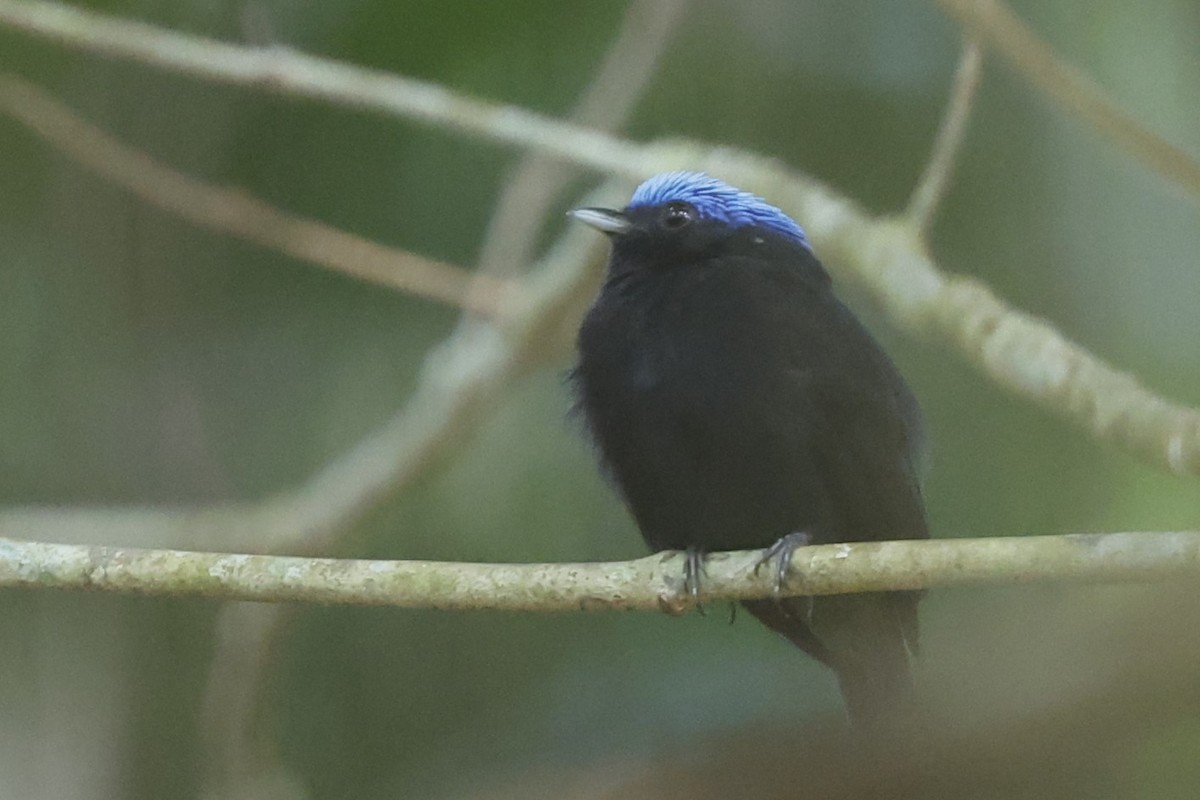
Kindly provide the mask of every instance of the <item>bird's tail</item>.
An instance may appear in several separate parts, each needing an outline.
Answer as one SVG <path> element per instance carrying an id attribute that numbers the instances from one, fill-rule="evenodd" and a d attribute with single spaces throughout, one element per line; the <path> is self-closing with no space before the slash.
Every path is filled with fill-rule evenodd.
<path id="1" fill-rule="evenodd" d="M 837 676 L 850 720 L 854 728 L 867 729 L 895 726 L 909 716 L 913 707 L 915 689 L 911 662 L 917 649 L 916 594 L 896 592 L 786 599 L 777 603 L 771 600 L 746 602 L 747 608 L 764 623 L 831 668 Z"/>
<path id="2" fill-rule="evenodd" d="M 915 690 L 911 668 L 908 659 L 886 655 L 873 661 L 857 664 L 839 664 L 834 667 L 851 724 L 857 729 L 866 730 L 896 726 L 909 716 L 913 708 Z"/>
<path id="3" fill-rule="evenodd" d="M 815 620 L 815 632 L 826 644 L 830 657 L 828 663 L 836 673 L 851 722 L 856 728 L 865 729 L 897 725 L 912 713 L 915 691 L 912 663 L 917 647 L 915 609 L 917 596 L 906 593 L 871 593 L 821 598 L 822 605 Z"/>

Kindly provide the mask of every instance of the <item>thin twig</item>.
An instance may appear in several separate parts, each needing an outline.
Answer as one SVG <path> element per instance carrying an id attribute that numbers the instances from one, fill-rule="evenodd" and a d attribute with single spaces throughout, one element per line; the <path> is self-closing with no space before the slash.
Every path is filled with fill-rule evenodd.
<path id="1" fill-rule="evenodd" d="M 982 49 L 976 38 L 965 38 L 950 97 L 928 161 L 909 202 L 906 213 L 912 224 L 919 232 L 927 229 L 950 183 L 967 127 L 980 81 L 983 56 Z"/>
<path id="2" fill-rule="evenodd" d="M 1036 88 L 1051 99 L 1057 106 L 1079 117 L 1135 159 L 1185 190 L 1196 200 L 1200 200 L 1200 161 L 1156 134 L 1120 108 L 1096 83 L 1080 70 L 1062 59 L 999 0 L 936 0 L 939 6 L 974 35 L 980 37 L 988 48 L 1004 56 Z"/>
<path id="3" fill-rule="evenodd" d="M 687 6 L 687 0 L 636 0 L 627 8 L 621 28 L 599 69 L 570 116 L 570 121 L 600 131 L 609 131 L 620 127 L 648 86 L 665 46 Z M 521 161 L 499 197 L 481 249 L 479 273 L 485 275 L 508 275 L 523 269 L 536 243 L 538 230 L 548 207 L 573 172 L 567 166 L 532 150 Z"/>
<path id="4" fill-rule="evenodd" d="M 271 633 L 279 630 L 283 620 L 293 617 L 297 607 L 254 603 L 229 603 L 223 607 L 216 623 L 214 651 L 202 702 L 200 734 L 204 751 L 205 797 L 269 797 L 278 800 L 288 797 L 306 797 L 276 751 L 278 733 L 263 721 L 260 711 L 279 639 Z M 263 791 L 270 784 L 274 791 Z"/>
<path id="5" fill-rule="evenodd" d="M 282 211 L 241 191 L 218 187 L 181 173 L 124 144 L 77 115 L 32 84 L 12 75 L 0 73 L 0 111 L 26 125 L 29 129 L 89 171 L 129 191 L 150 204 L 203 227 L 243 239 L 306 261 L 356 278 L 488 316 L 494 315 L 510 286 L 494 278 L 474 276 L 463 269 L 379 244 L 331 226 Z"/>
<path id="6" fill-rule="evenodd" d="M 657 554 L 632 561 L 564 564 L 481 564 L 446 562 L 332 559 L 166 550 L 143 550 L 0 540 L 0 588 L 104 591 L 125 594 L 201 597 L 212 599 L 474 610 L 539 611 L 612 610 L 684 610 L 692 602 L 682 589 L 683 554 Z M 784 595 L 811 595 L 1040 582 L 1138 582 L 1200 577 L 1200 531 L 1186 531 L 853 543 L 804 547 L 793 557 Z M 702 601 L 766 598 L 774 594 L 774 576 L 759 568 L 760 550 L 710 554 L 706 561 Z"/>

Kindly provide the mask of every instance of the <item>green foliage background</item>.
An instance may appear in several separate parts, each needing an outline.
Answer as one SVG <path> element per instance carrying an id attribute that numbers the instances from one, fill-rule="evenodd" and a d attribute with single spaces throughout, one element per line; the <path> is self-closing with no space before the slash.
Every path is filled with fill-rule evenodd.
<path id="1" fill-rule="evenodd" d="M 84 173 L 6 118 L 0 118 L 0 505 L 200 504 L 258 498 L 297 483 L 387 419 L 412 390 L 424 353 L 453 328 L 453 311 L 326 272 L 189 226 Z M 304 608 L 288 631 L 269 692 L 282 755 L 318 798 L 462 797 L 495 781 L 680 751 L 710 735 L 838 713 L 832 677 L 750 622 L 725 625 L 722 612 L 676 620 L 647 614 L 542 616 Z M 935 257 L 948 269 L 982 278 L 1017 306 L 1048 318 L 1068 335 L 1172 397 L 1200 403 L 1200 227 L 1196 204 L 1052 107 L 1000 61 L 990 60 L 957 179 L 932 232 Z M 755 150 L 815 175 L 879 213 L 901 209 L 924 163 L 958 55 L 957 29 L 927 2 L 705 2 L 694 2 L 626 132 L 637 140 L 680 135 Z M 40 82 L 104 128 L 178 168 L 386 243 L 466 266 L 474 264 L 497 192 L 520 154 L 427 128 L 211 84 L 53 47 L 0 29 L 0 67 Z M 209 603 L 0 593 L 0 794 L 12 797 L 195 797 L 204 771 L 199 722 L 217 608 Z M 900 338 L 869 307 L 858 304 L 911 378 L 929 417 L 935 458 L 928 494 L 936 536 L 1200 528 L 1200 484 L 1148 469 L 998 390 L 938 343 Z M 121 1 L 88 6 L 201 34 L 241 41 L 247 12 L 268 20 L 276 40 L 305 51 L 443 83 L 458 90 L 563 116 L 584 87 L 618 27 L 625 5 L 619 2 L 363 0 L 242 3 Z M 635 529 L 600 479 L 567 411 L 563 363 L 523 383 L 458 460 L 368 520 L 367 554 L 378 557 L 513 561 L 622 559 L 643 553 Z M 1200 7 L 1193 1 L 1063 0 L 1014 3 L 1016 12 L 1148 125 L 1193 154 L 1200 150 Z M 927 659 L 988 642 L 1012 678 L 1036 683 L 1055 670 L 1101 669 L 1114 652 L 1080 654 L 1053 631 L 1027 636 L 1039 610 L 1130 590 L 1062 589 L 934 592 L 924 606 Z M 1194 797 L 1200 707 L 1149 732 L 1096 797 Z"/>

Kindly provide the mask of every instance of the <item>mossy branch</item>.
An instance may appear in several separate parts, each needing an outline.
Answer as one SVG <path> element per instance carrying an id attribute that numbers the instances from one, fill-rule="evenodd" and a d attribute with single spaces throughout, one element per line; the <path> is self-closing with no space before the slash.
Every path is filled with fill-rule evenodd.
<path id="1" fill-rule="evenodd" d="M 78 590 L 215 599 L 421 608 L 525 611 L 621 610 L 626 609 L 685 611 L 693 602 L 682 591 L 683 557 L 678 553 L 662 553 L 630 561 L 557 564 L 490 564 L 314 558 L 71 545 L 0 539 L 0 588 Z M 785 594 L 806 595 L 978 585 L 1006 585 L 1043 581 L 1108 582 L 1150 581 L 1185 578 L 1200 582 L 1200 531 L 1187 531 L 880 542 L 811 546 L 797 551 L 786 581 Z M 771 567 L 759 568 L 761 550 L 710 554 L 706 562 L 701 602 L 770 597 L 773 591 Z"/>

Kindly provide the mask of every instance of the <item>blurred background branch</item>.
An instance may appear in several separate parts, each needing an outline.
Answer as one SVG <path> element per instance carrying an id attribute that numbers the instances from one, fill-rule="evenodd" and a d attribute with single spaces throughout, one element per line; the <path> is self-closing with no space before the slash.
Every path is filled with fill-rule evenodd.
<path id="1" fill-rule="evenodd" d="M 910 198 L 906 213 L 912 225 L 919 231 L 927 229 L 938 206 L 948 189 L 967 128 L 972 108 L 982 75 L 983 50 L 976 38 L 964 36 L 963 47 L 950 96 L 928 161 Z"/>
<path id="2" fill-rule="evenodd" d="M 636 162 L 636 147 L 598 132 L 513 107 L 469 97 L 435 84 L 299 53 L 280 46 L 241 46 L 175 32 L 147 24 L 114 18 L 78 7 L 37 0 L 0 0 L 0 25 L 64 45 L 181 73 L 197 79 L 245 87 L 265 92 L 319 101 L 347 108 L 385 114 L 522 147 L 534 147 L 543 153 L 607 172 L 636 176 L 646 173 Z"/>
<path id="3" fill-rule="evenodd" d="M 279 666 L 272 660 L 292 615 L 277 607 L 258 604 L 230 604 L 222 611 L 204 705 L 209 790 L 221 797 L 266 780 L 290 785 L 291 777 L 274 744 L 278 733 L 269 723 L 266 700 L 269 674 Z M 652 78 L 661 56 L 687 5 L 686 0 L 635 0 L 626 10 L 622 24 L 600 67 L 573 111 L 571 121 L 604 131 L 619 127 L 631 112 Z M 497 280 L 528 272 L 548 209 L 571 175 L 571 168 L 533 151 L 524 156 L 501 191 L 485 235 L 472 291 L 478 291 L 485 303 L 491 300 Z M 349 550 L 355 526 L 344 524 L 304 543 L 305 552 L 332 554 Z M 477 319 L 465 314 L 450 342 L 486 335 Z"/>
<path id="4" fill-rule="evenodd" d="M 1128 155 L 1186 191 L 1193 200 L 1200 201 L 1200 161 L 1145 127 L 1133 116 L 1125 112 L 1090 78 L 1057 55 L 1051 47 L 1039 38 L 1000 0 L 936 0 L 937 4 L 960 24 L 1012 64 L 1029 83 L 1051 99 L 1054 106 L 1078 117 L 1094 130 L 1108 138 Z"/>
<path id="5" fill-rule="evenodd" d="M 200 226 L 274 249 L 289 256 L 405 293 L 467 309 L 486 316 L 495 315 L 506 291 L 513 288 L 502 281 L 484 276 L 474 276 L 461 269 L 394 248 L 390 248 L 324 224 L 284 212 L 241 191 L 216 187 L 178 172 L 152 158 L 125 145 L 81 118 L 31 83 L 13 75 L 0 73 L 0 113 L 8 114 L 84 168 L 136 195 L 139 199 Z"/>
<path id="6" fill-rule="evenodd" d="M 530 384 L 543 379 L 554 409 L 529 411 L 544 426 L 547 414 L 561 415 L 561 387 L 543 368 L 561 363 L 569 351 L 577 319 L 597 281 L 603 247 L 591 233 L 573 230 L 527 270 L 573 168 L 585 168 L 614 178 L 595 194 L 595 202 L 620 204 L 632 182 L 660 169 L 705 169 L 765 195 L 797 216 L 836 275 L 863 289 L 905 333 L 947 342 L 993 384 L 1085 428 L 1095 438 L 1179 475 L 1200 473 L 1200 414 L 1144 388 L 1091 353 L 1138 364 L 1138 372 L 1160 382 L 1146 360 L 1087 334 L 1052 292 L 1024 294 L 1005 278 L 1018 272 L 1036 288 L 1036 264 L 1030 257 L 1042 254 L 1069 294 L 1095 306 L 1093 273 L 1100 264 L 1085 260 L 1085 289 L 1069 282 L 1072 255 L 1062 209 L 1035 191 L 1047 164 L 1030 159 L 1029 170 L 1019 175 L 1006 165 L 1002 174 L 1028 195 L 1021 205 L 1045 204 L 1050 232 L 1019 229 L 1021 247 L 1005 247 L 1005 205 L 989 194 L 979 212 L 986 225 L 968 216 L 968 229 L 980 231 L 976 245 L 955 251 L 942 236 L 947 220 L 963 228 L 964 208 L 971 208 L 979 172 L 961 171 L 968 178 L 949 185 L 962 158 L 961 146 L 973 112 L 978 117 L 972 124 L 973 139 L 997 129 L 980 95 L 983 50 L 1013 61 L 1018 75 L 1046 94 L 1055 108 L 1077 116 L 1118 144 L 1119 152 L 1196 194 L 1196 160 L 1126 113 L 1080 70 L 1068 64 L 1001 3 L 939 0 L 938 5 L 959 24 L 964 42 L 941 124 L 921 176 L 901 174 L 899 191 L 880 191 L 889 181 L 885 165 L 918 165 L 923 154 L 905 150 L 905 137 L 892 129 L 874 146 L 856 137 L 846 147 L 852 167 L 839 172 L 816 140 L 823 126 L 835 132 L 841 107 L 859 88 L 825 70 L 838 51 L 853 53 L 853 69 L 870 73 L 876 52 L 889 66 L 880 75 L 904 76 L 906 58 L 896 58 L 895 41 L 908 53 L 905 26 L 878 8 L 879 25 L 894 30 L 865 49 L 861 42 L 848 45 L 839 32 L 862 24 L 813 7 L 790 11 L 802 15 L 785 40 L 784 61 L 768 59 L 771 36 L 784 36 L 776 19 L 783 10 L 768 15 L 770 29 L 759 30 L 752 49 L 685 57 L 663 69 L 667 44 L 681 27 L 685 53 L 697 53 L 696 42 L 726 41 L 735 17 L 743 24 L 764 14 L 762 4 L 738 4 L 718 29 L 706 31 L 699 21 L 713 16 L 713 9 L 698 2 L 635 0 L 616 21 L 616 35 L 587 54 L 602 64 L 577 100 L 528 91 L 495 78 L 511 63 L 477 59 L 486 78 L 453 69 L 454 61 L 389 61 L 383 69 L 307 55 L 284 46 L 240 46 L 209 37 L 223 34 L 186 16 L 161 15 L 153 25 L 47 2 L 0 1 L 0 34 L 23 46 L 36 38 L 103 56 L 105 66 L 129 83 L 152 79 L 139 75 L 138 64 L 187 77 L 168 85 L 194 101 L 204 96 L 204 83 L 232 86 L 231 98 L 265 93 L 317 103 L 279 103 L 270 120 L 275 127 L 251 128 L 267 149 L 281 147 L 278 130 L 327 142 L 308 120 L 276 115 L 317 113 L 323 104 L 368 114 L 341 115 L 360 125 L 362 118 L 406 119 L 420 123 L 445 148 L 445 131 L 465 133 L 483 141 L 511 145 L 523 151 L 522 160 L 505 166 L 506 178 L 486 218 L 465 212 L 491 184 L 478 176 L 474 153 L 485 148 L 427 152 L 417 148 L 402 167 L 386 165 L 379 152 L 404 148 L 391 127 L 381 148 L 362 153 L 363 173 L 347 170 L 355 201 L 360 191 L 372 200 L 335 209 L 340 225 L 371 218 L 361 208 L 384 207 L 385 236 L 425 243 L 425 232 L 448 220 L 451 241 L 466 243 L 435 260 L 377 244 L 380 233 L 356 234 L 316 220 L 330 210 L 302 215 L 283 211 L 296 203 L 271 203 L 190 175 L 210 174 L 202 166 L 167 166 L 186 163 L 163 142 L 133 147 L 119 138 L 149 128 L 156 97 L 137 97 L 136 113 L 122 129 L 106 106 L 81 105 L 78 115 L 15 75 L 0 79 L 0 111 L 20 120 L 88 170 L 170 215 L 466 313 L 450 333 L 417 341 L 416 356 L 386 352 L 385 360 L 423 364 L 411 385 L 386 396 L 410 398 L 397 412 L 388 404 L 376 418 L 357 409 L 337 408 L 329 418 L 371 420 L 362 430 L 351 425 L 332 438 L 341 457 L 322 450 L 319 458 L 298 459 L 300 473 L 322 463 L 307 479 L 295 470 L 207 507 L 157 500 L 155 507 L 95 507 L 104 493 L 72 495 L 81 505 L 0 507 L 0 538 L 290 553 L 309 556 L 378 550 L 487 561 L 577 559 L 589 546 L 573 539 L 570 527 L 596 528 L 607 542 L 616 523 L 601 510 L 568 505 L 554 494 L 560 462 L 538 475 L 536 503 L 522 505 L 521 492 L 504 483 L 518 459 L 534 460 L 545 439 L 526 445 L 527 434 L 493 441 L 514 407 L 529 406 Z M 506 741 L 537 738 L 516 733 L 527 721 L 496 712 L 498 696 L 512 714 L 527 714 L 541 732 L 549 731 L 553 746 L 580 747 L 586 753 L 602 728 L 636 737 L 626 743 L 637 757 L 620 757 L 583 775 L 554 774 L 549 794 L 538 795 L 536 772 L 513 782 L 521 789 L 510 797 L 674 796 L 685 786 L 689 796 L 792 796 L 797 785 L 811 788 L 818 797 L 873 797 L 883 788 L 899 797 L 969 796 L 980 786 L 995 790 L 1000 780 L 1044 779 L 1057 761 L 1062 783 L 1043 782 L 1044 797 L 1082 789 L 1088 761 L 1113 761 L 1154 734 L 1154 724 L 1180 718 L 1184 710 L 1162 700 L 1184 672 L 1148 669 L 1152 654 L 1163 653 L 1164 663 L 1182 664 L 1191 642 L 1170 632 L 1188 602 L 1143 604 L 1114 610 L 1079 602 L 1070 615 L 1055 616 L 1053 604 L 1026 601 L 1029 591 L 1003 593 L 986 613 L 955 594 L 956 611 L 951 619 L 933 605 L 933 648 L 926 641 L 926 684 L 935 687 L 930 705 L 946 707 L 949 721 L 928 741 L 927 759 L 883 754 L 839 738 L 840 719 L 812 726 L 773 725 L 771 714 L 795 715 L 785 704 L 825 679 L 786 657 L 786 680 L 772 682 L 761 670 L 769 654 L 740 650 L 737 663 L 719 661 L 726 674 L 743 676 L 739 698 L 756 690 L 770 694 L 770 705 L 747 733 L 718 737 L 679 759 L 656 757 L 654 747 L 671 736 L 673 722 L 652 716 L 682 712 L 687 725 L 706 730 L 741 713 L 728 687 L 715 689 L 699 666 L 709 637 L 692 642 L 683 663 L 663 665 L 660 628 L 649 628 L 649 655 L 642 659 L 626 645 L 636 621 L 624 620 L 620 638 L 605 640 L 593 626 L 600 615 L 574 615 L 555 630 L 552 616 L 537 623 L 571 641 L 569 647 L 527 647 L 505 614 L 483 615 L 486 619 L 473 628 L 472 616 L 437 615 L 425 624 L 419 610 L 387 618 L 373 636 L 347 624 L 351 611 L 337 617 L 316 648 L 293 652 L 322 614 L 306 606 L 302 614 L 281 605 L 228 603 L 211 631 L 216 644 L 186 625 L 188 642 L 204 642 L 194 659 L 202 672 L 203 713 L 198 721 L 205 784 L 211 798 L 341 796 L 349 789 L 312 790 L 323 758 L 377 783 L 362 796 L 394 796 L 367 764 L 391 763 L 399 751 L 365 718 L 379 710 L 392 720 L 412 720 L 421 741 L 410 740 L 400 750 L 418 750 L 441 733 L 470 753 L 471 768 L 454 758 L 449 773 L 487 772 L 497 730 Z M 936 560 L 901 563 L 857 547 L 844 559 L 839 552 L 814 551 L 810 560 L 797 558 L 793 590 L 877 584 L 903 575 L 903 586 L 974 585 L 974 582 L 1182 579 L 1193 587 L 1197 568 L 1197 532 L 1102 535 L 1100 539 L 948 540 Z M 113 586 L 141 567 L 132 585 L 168 592 L 178 566 L 210 596 L 329 600 L 322 592 L 344 590 L 359 602 L 384 602 L 371 593 L 379 574 L 412 569 L 413 563 L 279 560 L 259 555 L 126 553 L 118 557 L 103 549 L 0 541 L 0 552 L 20 555 L 0 560 L 3 585 L 25 585 L 29 567 L 51 565 L 41 578 L 76 585 Z M 634 595 L 638 607 L 684 609 L 687 602 L 677 597 L 679 565 L 673 558 L 538 566 L 438 563 L 421 573 L 426 584 L 404 584 L 413 609 L 446 604 L 474 608 L 605 607 L 615 578 L 632 594 L 614 602 L 621 607 Z M 969 535 L 1020 530 L 1128 530 L 1130 521 L 1100 512 L 1120 507 L 1119 491 L 1088 473 L 1087 490 L 1060 488 L 1060 475 L 1052 474 L 1054 515 L 1034 526 L 1019 522 L 1036 505 L 1036 457 L 1030 451 L 1016 456 L 1021 465 L 1021 480 L 1000 474 L 1009 439 L 1020 451 L 1011 428 L 1000 441 L 987 435 L 988 416 L 1001 400 L 985 389 L 986 411 L 973 411 L 968 434 L 939 437 L 939 475 L 963 474 L 945 449 L 973 450 L 972 464 L 987 492 L 976 498 L 935 486 L 934 522 L 946 506 L 945 497 L 972 509 L 965 525 L 939 518 L 941 530 L 960 530 Z M 763 592 L 763 576 L 746 574 L 754 553 L 715 558 L 707 587 L 715 598 Z M 370 695 L 340 728 L 330 698 L 299 682 L 297 664 L 313 657 L 312 672 Z M 470 450 L 498 448 L 500 467 L 465 485 L 441 468 Z M 624 695 L 604 682 L 626 669 L 654 698 L 637 704 L 635 725 L 611 724 Z M 1017 683 L 997 705 L 1023 711 L 1005 720 L 973 713 L 981 687 L 1007 678 Z M 1167 514 L 1158 494 L 1131 512 L 1134 526 L 1194 529 L 1193 517 L 1180 522 Z M 765 124 L 786 107 L 795 119 L 781 145 L 736 121 L 758 113 Z M 911 106 L 922 94 L 887 83 L 885 92 L 867 94 L 876 121 L 887 119 L 893 102 Z M 420 205 L 404 207 L 400 191 L 370 193 L 366 185 L 376 170 L 409 188 L 421 186 Z M 1038 674 L 1081 675 L 1091 682 L 1087 691 L 1033 691 Z M 608 133 L 625 127 L 625 119 L 649 91 L 653 113 L 630 128 L 650 140 L 646 145 Z M 363 384 L 353 370 L 308 368 L 305 385 Z M 922 392 L 923 401 L 961 394 L 963 377 L 937 357 L 936 373 L 951 384 Z M 1078 646 L 1089 658 L 1037 671 L 1036 653 Z M 701 130 L 711 139 L 741 143 L 743 150 L 660 138 L 666 131 Z M 352 55 L 336 44 L 344 33 L 336 25 L 318 43 L 362 63 L 376 63 L 380 53 L 357 49 Z M 467 717 L 454 717 L 444 688 L 423 691 L 421 681 L 434 672 L 450 684 Z M 1147 655 L 1117 681 L 1102 667 L 1130 649 Z M 292 731 L 319 727 L 322 746 L 307 756 L 297 753 Z M 1157 270 L 1186 271 L 1194 250 L 1162 251 Z M 529 521 L 564 506 L 551 538 L 537 539 Z M 539 61 L 533 74 L 551 73 L 557 86 L 569 86 L 561 56 Z M 536 23 L 522 20 L 494 36 L 511 44 L 507 57 L 523 52 L 522 26 Z M 285 388 L 264 382 L 273 398 L 268 416 L 286 417 Z M 1096 225 L 1093 193 L 1073 207 L 1085 220 L 1089 239 Z M 901 216 L 869 213 L 847 197 L 861 197 L 872 208 L 899 208 L 906 193 L 910 199 Z M 55 592 L 12 592 L 18 603 L 57 603 Z M 403 342 L 426 325 L 402 304 Z M 439 491 L 447 493 L 435 516 L 412 511 Z M 773 96 L 765 88 L 772 69 L 786 77 L 786 92 Z M 419 34 L 401 24 L 402 50 L 417 51 Z M 789 164 L 804 164 L 803 173 L 753 152 L 786 152 Z M 833 95 L 802 95 L 803 73 Z M 1142 275 L 1156 260 L 1116 259 Z M 945 698 L 947 686 L 970 687 L 959 704 Z M 946 620 L 975 619 L 954 639 Z M 606 666 L 588 661 L 589 642 L 603 650 Z M 656 728 L 650 748 L 636 742 L 637 730 Z M 666 694 L 678 695 L 685 711 L 663 710 Z M 961 263 L 972 277 L 951 275 L 939 263 Z M 422 696 L 436 697 L 436 713 L 422 718 Z M 937 96 L 940 74 L 916 84 Z M 97 435 L 90 424 L 83 430 L 64 429 L 64 438 Z M 1073 587 L 1068 598 L 1091 597 L 1102 590 Z M 680 687 L 698 687 L 702 703 L 679 695 Z M 483 10 L 460 11 L 456 32 Z M 230 184 L 262 190 L 261 175 Z M 796 32 L 811 29 L 816 39 L 795 47 Z M 797 755 L 795 742 L 830 742 Z M 1018 308 L 1055 315 L 1055 327 Z M 362 342 L 338 354 L 336 360 L 354 360 Z M 696 74 L 722 62 L 720 72 L 697 82 Z M 581 664 L 545 663 L 578 652 Z M 721 76 L 728 72 L 735 91 L 720 94 Z M 261 485 L 269 487 L 265 498 L 255 503 L 235 498 L 260 494 Z M 265 331 L 273 325 L 269 310 L 255 321 Z M 512 104 L 486 101 L 471 96 L 514 97 Z M 835 192 L 809 175 L 818 172 L 842 191 Z M 468 520 L 468 507 L 486 516 L 484 525 Z M 1172 393 L 1191 390 L 1183 382 L 1163 383 Z M 173 651 L 166 671 L 189 659 Z M 304 432 L 285 426 L 288 440 L 303 440 Z M 550 602 L 536 580 L 550 576 Z M 475 273 L 453 266 L 479 258 Z M 870 147 L 886 149 L 886 158 L 871 160 Z M 314 158 L 314 182 L 328 179 Z M 27 69 L 20 54 L 5 69 Z M 88 785 L 102 786 L 80 761 Z M 1147 334 L 1153 353 L 1167 343 Z M 436 246 L 413 245 L 423 253 L 440 253 Z M 931 108 L 921 108 L 918 119 L 934 119 Z M 994 180 L 980 191 L 986 194 L 1005 183 Z M 1011 616 L 1015 630 L 996 632 Z M 936 15 L 919 24 L 936 31 Z M 697 85 L 707 86 L 700 99 L 690 97 Z M 1069 511 L 1068 494 L 1085 513 Z M 269 42 L 280 39 L 268 18 Z M 172 28 L 204 31 L 204 36 L 175 32 Z M 910 133 L 911 141 L 925 141 L 927 132 Z M 953 786 L 939 781 L 950 775 L 961 777 Z M 0 293 L 12 288 L 0 272 Z M 1154 588 L 1165 597 L 1172 591 L 1164 583 Z M 88 597 L 90 611 L 106 600 Z M 437 172 L 423 171 L 423 163 L 439 164 Z M 447 163 L 465 165 L 460 172 L 447 171 Z M 938 650 L 938 635 L 954 640 Z M 103 263 L 93 252 L 86 268 Z M 388 341 L 375 330 L 367 341 Z M 577 779 L 574 790 L 563 789 L 565 780 Z M 1044 723 L 1056 732 L 1039 738 Z M 356 397 L 381 391 L 373 384 Z M 100 94 L 106 104 L 120 93 Z M 1142 710 L 1127 715 L 1125 702 Z M 1016 296 L 1011 306 L 997 295 Z M 361 302 L 352 305 L 355 317 L 363 310 Z M 1008 612 L 1025 601 L 1024 613 Z M 516 521 L 505 527 L 506 509 Z M 696 622 L 692 614 L 675 628 Z"/>
<path id="7" fill-rule="evenodd" d="M 631 113 L 652 79 L 670 38 L 687 7 L 687 0 L 637 0 L 629 5 L 619 32 L 592 80 L 569 117 L 570 122 L 596 131 L 607 132 L 618 129 Z M 573 173 L 572 169 L 534 149 L 523 156 L 500 193 L 482 245 L 478 268 L 481 277 L 494 274 L 509 275 L 522 271 L 534 250 L 548 209 Z"/>
<path id="8" fill-rule="evenodd" d="M 674 168 L 705 169 L 777 200 L 802 221 L 819 251 L 867 289 L 900 327 L 934 333 L 957 346 L 961 354 L 999 384 L 1080 425 L 1096 437 L 1125 448 L 1150 463 L 1183 474 L 1200 474 L 1200 411 L 1167 401 L 1061 335 L 1049 324 L 1005 304 L 980 282 L 943 274 L 921 245 L 912 223 L 873 218 L 808 177 L 782 171 L 778 165 L 746 153 L 686 143 L 637 144 L 509 106 L 495 105 L 423 83 L 281 50 L 241 47 L 115 20 L 54 4 L 0 0 L 0 23 L 71 45 L 183 72 L 193 76 L 312 97 L 354 107 L 369 107 L 524 147 L 620 176 L 639 176 Z M 950 119 L 956 105 L 969 108 L 972 60 L 969 49 Z M 944 175 L 945 169 L 931 166 L 928 175 Z M 572 326 L 562 327 L 565 348 Z M 947 147 L 958 136 L 943 136 Z"/>

